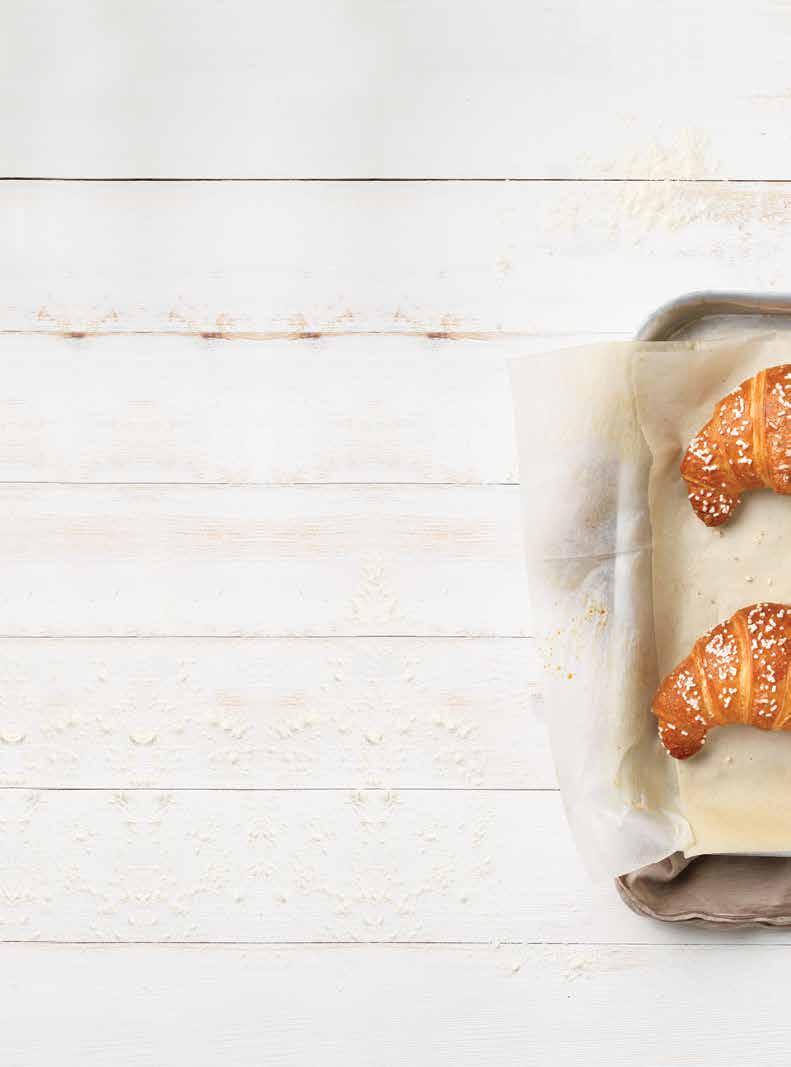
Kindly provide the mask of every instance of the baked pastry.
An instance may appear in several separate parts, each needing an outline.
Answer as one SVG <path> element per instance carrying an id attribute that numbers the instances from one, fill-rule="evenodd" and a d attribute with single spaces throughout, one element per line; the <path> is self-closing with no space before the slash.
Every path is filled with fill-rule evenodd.
<path id="1" fill-rule="evenodd" d="M 786 364 L 763 370 L 743 383 L 720 401 L 709 421 L 689 444 L 681 465 L 681 472 L 689 491 L 689 499 L 696 514 L 708 526 L 718 526 L 729 519 L 745 490 L 767 487 L 781 494 L 791 494 L 791 365 Z"/>
<path id="2" fill-rule="evenodd" d="M 791 659 L 791 604 L 759 603 L 739 610 L 726 621 L 716 626 L 696 642 L 689 656 L 662 682 L 653 700 L 652 709 L 659 721 L 659 736 L 670 755 L 678 759 L 686 759 L 698 752 L 712 727 L 739 723 L 750 724 L 765 730 L 791 730 L 791 687 L 787 684 Z"/>

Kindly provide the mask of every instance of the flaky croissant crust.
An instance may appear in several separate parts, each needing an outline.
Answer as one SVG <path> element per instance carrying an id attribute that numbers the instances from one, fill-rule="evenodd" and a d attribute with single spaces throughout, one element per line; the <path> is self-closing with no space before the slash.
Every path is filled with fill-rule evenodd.
<path id="1" fill-rule="evenodd" d="M 739 502 L 742 492 L 765 486 L 781 494 L 791 494 L 791 365 L 780 365 L 760 372 L 740 385 L 719 402 L 713 416 L 690 443 L 681 464 L 681 474 L 687 485 L 690 503 L 698 516 L 707 526 L 718 526 L 729 519 Z"/>
<path id="2" fill-rule="evenodd" d="M 699 751 L 710 728 L 737 723 L 749 724 L 765 730 L 791 730 L 791 687 L 787 684 L 791 658 L 791 604 L 758 603 L 739 610 L 726 621 L 716 626 L 696 642 L 690 654 L 661 684 L 653 700 L 652 709 L 659 721 L 659 736 L 670 755 L 678 759 L 686 759 Z"/>

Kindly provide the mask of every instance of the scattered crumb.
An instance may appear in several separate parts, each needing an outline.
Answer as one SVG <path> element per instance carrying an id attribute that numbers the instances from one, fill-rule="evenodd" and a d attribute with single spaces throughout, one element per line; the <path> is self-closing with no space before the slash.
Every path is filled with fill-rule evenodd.
<path id="1" fill-rule="evenodd" d="M 593 603 L 589 603 L 585 614 L 588 619 L 597 618 L 603 621 L 606 621 L 608 614 L 608 609 L 603 605 Z"/>
<path id="2" fill-rule="evenodd" d="M 595 962 L 595 958 L 593 954 L 579 953 L 568 961 L 565 973 L 566 980 L 571 981 L 583 976 L 591 969 Z"/>
<path id="3" fill-rule="evenodd" d="M 744 580 L 749 583 L 752 583 L 754 580 L 753 576 L 749 575 L 746 575 Z"/>

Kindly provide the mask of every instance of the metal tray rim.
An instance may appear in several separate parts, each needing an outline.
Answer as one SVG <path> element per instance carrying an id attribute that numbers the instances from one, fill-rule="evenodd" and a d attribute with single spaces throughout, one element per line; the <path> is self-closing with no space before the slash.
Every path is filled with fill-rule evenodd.
<path id="1" fill-rule="evenodd" d="M 727 315 L 742 316 L 791 316 L 791 294 L 729 291 L 700 290 L 684 294 L 660 306 L 646 320 L 636 334 L 636 339 L 642 341 L 670 341 L 681 331 L 704 318 Z"/>

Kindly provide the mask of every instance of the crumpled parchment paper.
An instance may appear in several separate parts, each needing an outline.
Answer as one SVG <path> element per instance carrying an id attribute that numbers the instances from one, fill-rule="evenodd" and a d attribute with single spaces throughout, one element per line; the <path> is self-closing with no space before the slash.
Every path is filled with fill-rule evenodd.
<path id="1" fill-rule="evenodd" d="M 741 606 L 760 600 L 791 601 L 791 500 L 768 492 L 747 493 L 735 517 L 718 533 L 705 527 L 692 512 L 678 468 L 685 447 L 724 394 L 763 367 L 791 360 L 789 340 L 769 335 L 743 342 L 607 343 L 515 360 L 511 364 L 522 489 L 523 521 L 530 595 L 541 657 L 545 714 L 564 803 L 575 839 L 593 875 L 610 878 L 683 850 L 687 856 L 715 852 L 791 853 L 791 733 L 763 733 L 749 726 L 715 729 L 702 753 L 683 763 L 669 758 L 659 742 L 650 703 L 660 679 L 688 654 L 697 637 Z"/>

